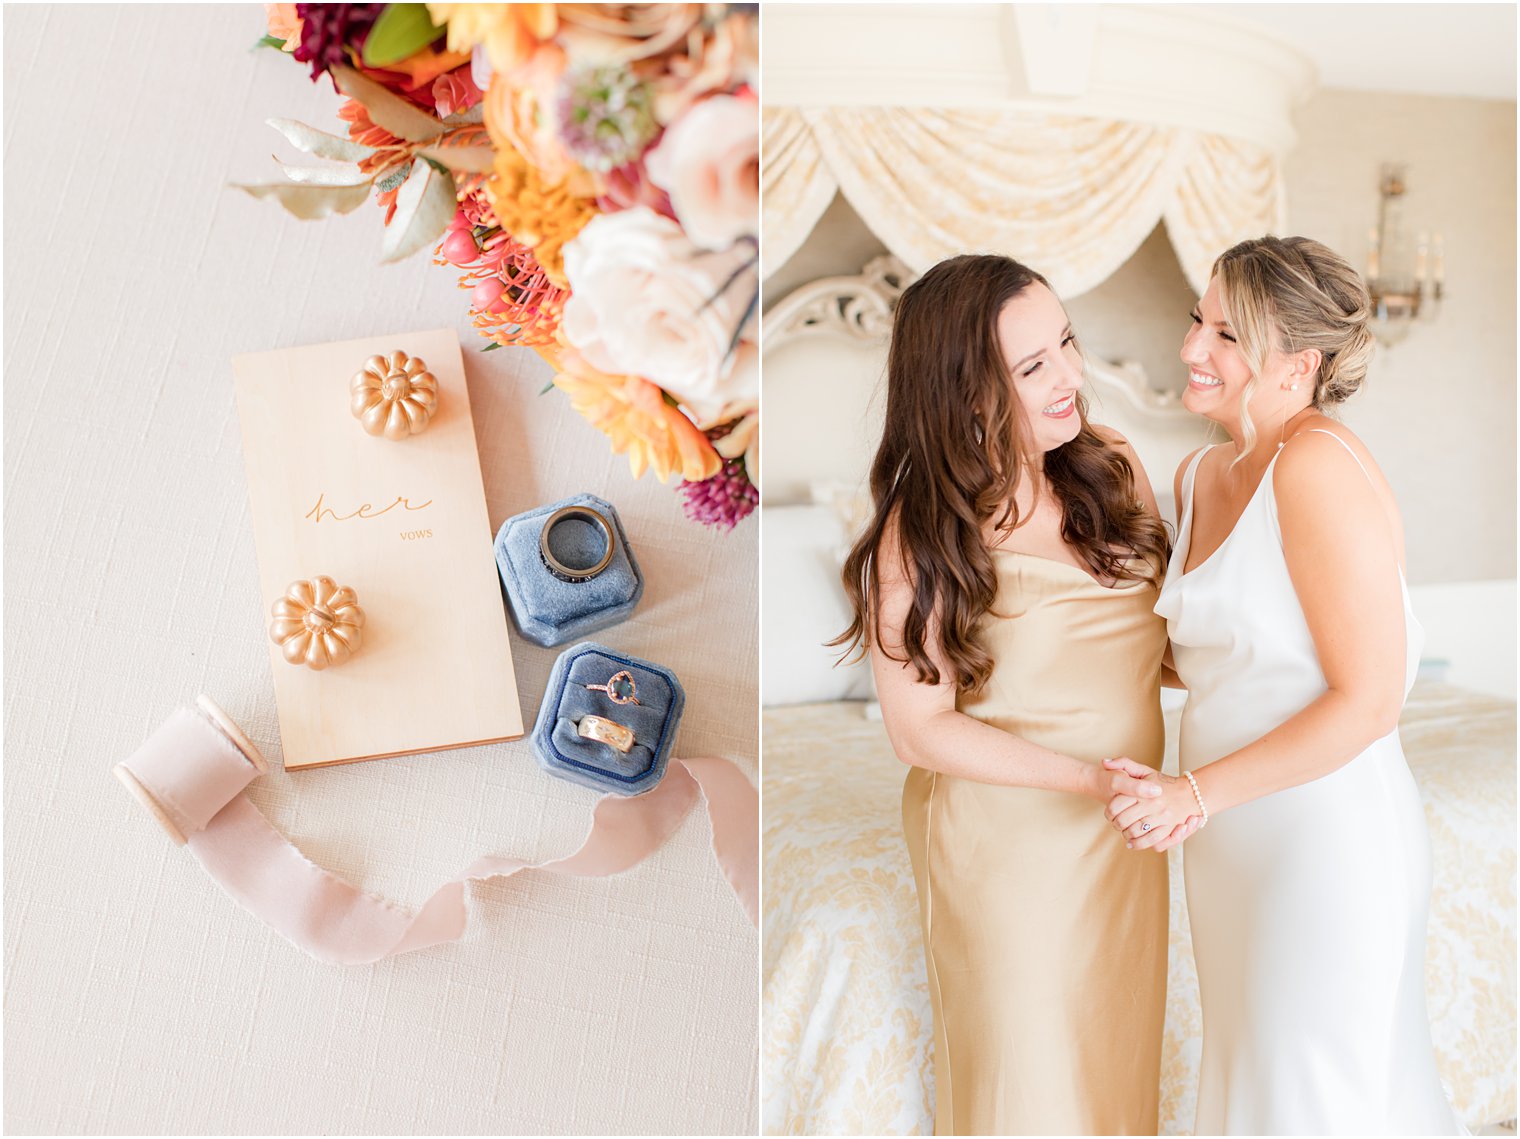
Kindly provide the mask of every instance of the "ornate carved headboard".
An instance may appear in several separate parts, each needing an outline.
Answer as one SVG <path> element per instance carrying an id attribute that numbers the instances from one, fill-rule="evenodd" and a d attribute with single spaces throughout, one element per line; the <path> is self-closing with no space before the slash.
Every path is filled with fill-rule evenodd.
<path id="1" fill-rule="evenodd" d="M 887 343 L 895 301 L 914 276 L 896 257 L 884 256 L 873 260 L 856 276 L 822 278 L 798 288 L 766 311 L 763 325 L 765 453 L 763 463 L 764 500 L 769 506 L 808 501 L 818 486 L 863 489 L 881 428 Z M 1177 396 L 1152 389 L 1139 366 L 1088 358 L 1088 395 L 1090 419 L 1113 426 L 1131 439 L 1168 515 L 1173 474 L 1182 457 L 1208 438 L 1207 425 L 1181 408 Z"/>

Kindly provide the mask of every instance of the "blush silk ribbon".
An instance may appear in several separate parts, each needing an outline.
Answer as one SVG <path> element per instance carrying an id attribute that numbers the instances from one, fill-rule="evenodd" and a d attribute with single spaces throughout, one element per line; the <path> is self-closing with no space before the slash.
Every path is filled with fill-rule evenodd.
<path id="1" fill-rule="evenodd" d="M 415 911 L 365 892 L 311 862 L 267 821 L 243 790 L 269 767 L 255 747 L 219 707 L 202 695 L 195 709 L 178 709 L 130 758 L 116 765 L 115 774 L 178 842 L 187 846 L 209 874 L 239 904 L 311 956 L 332 964 L 369 964 L 390 956 L 456 940 L 466 931 L 466 883 L 535 869 L 580 877 L 605 877 L 631 869 L 659 847 L 676 829 L 699 796 L 706 800 L 716 861 L 752 923 L 758 924 L 758 792 L 731 761 L 715 758 L 674 759 L 656 788 L 638 797 L 603 796 L 595 805 L 590 831 L 580 848 L 565 857 L 535 864 L 495 854 L 481 857 L 436 891 Z"/>

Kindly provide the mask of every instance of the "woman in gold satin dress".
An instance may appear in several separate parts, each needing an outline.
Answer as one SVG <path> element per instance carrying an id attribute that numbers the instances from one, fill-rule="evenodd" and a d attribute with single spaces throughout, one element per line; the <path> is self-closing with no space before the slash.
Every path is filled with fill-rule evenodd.
<path id="1" fill-rule="evenodd" d="M 1136 859 L 1108 826 L 1103 809 L 1113 795 L 1149 795 L 1150 786 L 1102 769 L 1103 758 L 1123 756 L 1158 769 L 1164 748 L 1159 693 L 1167 630 L 1153 610 L 1169 547 L 1144 470 L 1121 435 L 1087 424 L 1080 352 L 1064 309 L 1041 276 L 1005 256 L 961 256 L 932 268 L 901 296 L 893 323 L 884 435 L 870 473 L 875 515 L 844 567 L 856 620 L 837 643 L 869 648 L 887 732 L 899 757 L 911 767 L 904 789 L 903 820 L 919 895 L 935 1029 L 936 1134 L 1156 1134 L 1165 995 L 1168 895 L 1165 859 Z"/>

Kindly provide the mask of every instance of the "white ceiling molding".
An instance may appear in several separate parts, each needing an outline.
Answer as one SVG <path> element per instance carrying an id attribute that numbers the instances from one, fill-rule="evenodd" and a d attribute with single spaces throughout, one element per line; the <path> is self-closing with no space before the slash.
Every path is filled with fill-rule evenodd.
<path id="1" fill-rule="evenodd" d="M 1018 4 L 1013 6 L 1008 58 L 1018 57 L 1021 61 L 1029 93 L 1037 96 L 1078 97 L 1086 94 L 1090 86 L 1098 31 L 1099 9 L 1093 4 Z M 1005 34 L 1010 28 L 1010 22 L 1004 19 Z"/>
<path id="2" fill-rule="evenodd" d="M 1515 101 L 1516 95 L 1516 6 L 1512 3 L 1314 3 L 1228 4 L 1219 10 L 1230 19 L 1259 29 L 1297 47 L 1316 65 L 1321 87 L 1339 90 Z M 1190 5 L 1166 5 L 1167 9 L 1190 11 Z"/>
<path id="3" fill-rule="evenodd" d="M 1296 142 L 1291 111 L 1315 89 L 1315 68 L 1293 44 L 1207 8 L 1176 10 L 1137 5 L 1101 5 L 1022 13 L 1013 5 L 905 5 L 769 5 L 762 23 L 765 103 L 771 106 L 902 106 L 1031 109 L 1188 128 L 1248 140 L 1285 155 Z"/>

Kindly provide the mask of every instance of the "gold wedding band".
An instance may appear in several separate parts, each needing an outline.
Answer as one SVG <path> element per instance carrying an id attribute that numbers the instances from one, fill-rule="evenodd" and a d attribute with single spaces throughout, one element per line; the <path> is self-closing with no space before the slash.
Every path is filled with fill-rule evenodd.
<path id="1" fill-rule="evenodd" d="M 586 715 L 577 724 L 577 734 L 581 737 L 603 743 L 625 754 L 629 752 L 635 740 L 634 732 L 625 726 L 597 715 Z"/>

